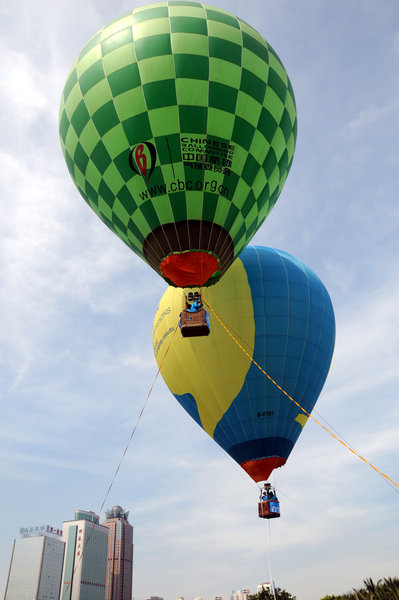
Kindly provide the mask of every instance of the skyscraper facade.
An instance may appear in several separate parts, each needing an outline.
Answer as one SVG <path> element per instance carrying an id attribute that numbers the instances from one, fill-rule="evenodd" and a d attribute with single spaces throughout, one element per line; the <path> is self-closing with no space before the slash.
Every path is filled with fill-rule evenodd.
<path id="1" fill-rule="evenodd" d="M 64 522 L 63 527 L 63 539 L 66 543 L 64 564 L 62 577 L 61 600 L 104 600 L 105 595 L 108 531 L 107 527 L 99 524 L 99 517 L 91 511 L 76 510 L 75 515 L 75 520 Z"/>
<path id="2" fill-rule="evenodd" d="M 59 596 L 65 544 L 59 537 L 51 536 L 44 534 L 14 540 L 14 542 L 4 600 L 19 600 L 23 598 L 27 600 L 58 600 Z"/>
<path id="3" fill-rule="evenodd" d="M 107 571 L 106 577 L 105 600 L 131 600 L 132 594 L 133 550 L 133 526 L 127 521 L 129 513 L 125 511 L 119 506 L 114 506 L 110 511 L 106 511 L 106 519 L 103 525 L 108 528 Z"/>

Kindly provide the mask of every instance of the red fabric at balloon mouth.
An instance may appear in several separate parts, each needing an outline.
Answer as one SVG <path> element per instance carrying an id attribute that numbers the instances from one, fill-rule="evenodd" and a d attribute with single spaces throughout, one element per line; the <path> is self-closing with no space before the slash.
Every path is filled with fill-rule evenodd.
<path id="1" fill-rule="evenodd" d="M 255 482 L 259 482 L 265 480 L 267 480 L 274 469 L 282 466 L 286 463 L 286 459 L 282 457 L 277 456 L 267 457 L 268 458 L 250 460 L 245 462 L 240 465 Z"/>
<path id="2" fill-rule="evenodd" d="M 164 277 L 171 281 L 178 287 L 199 287 L 205 284 L 220 268 L 219 260 L 211 253 L 202 251 L 188 251 L 184 252 L 171 254 L 161 261 L 160 269 Z"/>

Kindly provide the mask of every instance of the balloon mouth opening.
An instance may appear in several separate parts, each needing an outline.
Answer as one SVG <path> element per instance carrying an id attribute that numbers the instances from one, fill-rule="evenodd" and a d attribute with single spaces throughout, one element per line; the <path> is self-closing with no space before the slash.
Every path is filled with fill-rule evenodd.
<path id="1" fill-rule="evenodd" d="M 160 225 L 150 232 L 143 243 L 143 255 L 148 264 L 171 285 L 177 287 L 199 287 L 203 285 L 210 286 L 217 282 L 233 262 L 235 248 L 230 234 L 222 227 L 211 221 L 199 220 L 186 220 Z"/>
<path id="2" fill-rule="evenodd" d="M 282 457 L 275 456 L 265 458 L 249 460 L 242 463 L 241 466 L 247 473 L 255 482 L 259 482 L 268 479 L 273 470 L 284 465 L 286 463 L 286 459 Z"/>
<path id="3" fill-rule="evenodd" d="M 169 255 L 160 262 L 160 271 L 164 277 L 178 287 L 200 287 L 206 284 L 210 278 L 221 275 L 221 268 L 219 260 L 213 253 L 199 250 L 193 251 L 175 252 Z"/>

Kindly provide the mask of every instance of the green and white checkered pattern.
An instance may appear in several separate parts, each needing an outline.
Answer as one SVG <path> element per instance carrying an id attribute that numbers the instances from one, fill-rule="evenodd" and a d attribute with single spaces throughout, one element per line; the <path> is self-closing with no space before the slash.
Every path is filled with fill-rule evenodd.
<path id="1" fill-rule="evenodd" d="M 294 94 L 286 72 L 276 53 L 254 29 L 241 20 L 220 9 L 196 2 L 164 1 L 133 10 L 101 29 L 87 44 L 74 62 L 65 86 L 60 107 L 60 135 L 63 152 L 71 175 L 82 196 L 97 214 L 129 247 L 142 257 L 143 242 L 149 233 L 161 225 L 186 220 L 213 221 L 228 231 L 233 241 L 235 257 L 246 246 L 277 200 L 292 163 L 295 146 L 297 122 Z M 195 168 L 183 159 L 181 138 L 205 140 L 234 147 L 232 162 L 228 169 Z M 129 164 L 129 154 L 136 145 L 143 142 L 153 143 L 157 153 L 156 165 L 149 180 L 132 170 Z M 180 188 L 172 184 L 181 181 Z"/>

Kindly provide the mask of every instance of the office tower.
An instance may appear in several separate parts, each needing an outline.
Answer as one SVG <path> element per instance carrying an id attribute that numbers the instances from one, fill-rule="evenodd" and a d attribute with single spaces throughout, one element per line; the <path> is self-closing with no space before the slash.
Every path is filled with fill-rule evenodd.
<path id="1" fill-rule="evenodd" d="M 259 593 L 263 590 L 265 590 L 269 592 L 269 593 L 273 593 L 273 592 L 275 588 L 273 579 L 271 582 L 265 582 L 257 586 L 257 593 Z"/>
<path id="2" fill-rule="evenodd" d="M 103 524 L 108 530 L 107 575 L 105 593 L 105 600 L 131 600 L 132 594 L 133 543 L 133 526 L 127 521 L 129 513 L 124 511 L 120 506 L 114 506 L 110 511 L 106 511 L 106 519 Z"/>
<path id="3" fill-rule="evenodd" d="M 248 589 L 240 589 L 239 591 L 235 592 L 232 593 L 231 600 L 248 600 L 248 599 L 251 594 L 250 590 Z"/>
<path id="4" fill-rule="evenodd" d="M 4 600 L 19 600 L 23 598 L 27 600 L 58 600 L 59 596 L 65 543 L 58 537 L 43 532 L 37 535 L 27 535 L 21 539 L 17 539 L 14 541 Z"/>
<path id="5" fill-rule="evenodd" d="M 75 520 L 63 522 L 63 539 L 66 543 L 64 565 L 62 577 L 62 583 L 60 600 L 105 600 L 105 590 L 108 532 L 107 528 L 99 524 L 99 517 L 92 511 L 76 510 L 75 515 Z"/>

